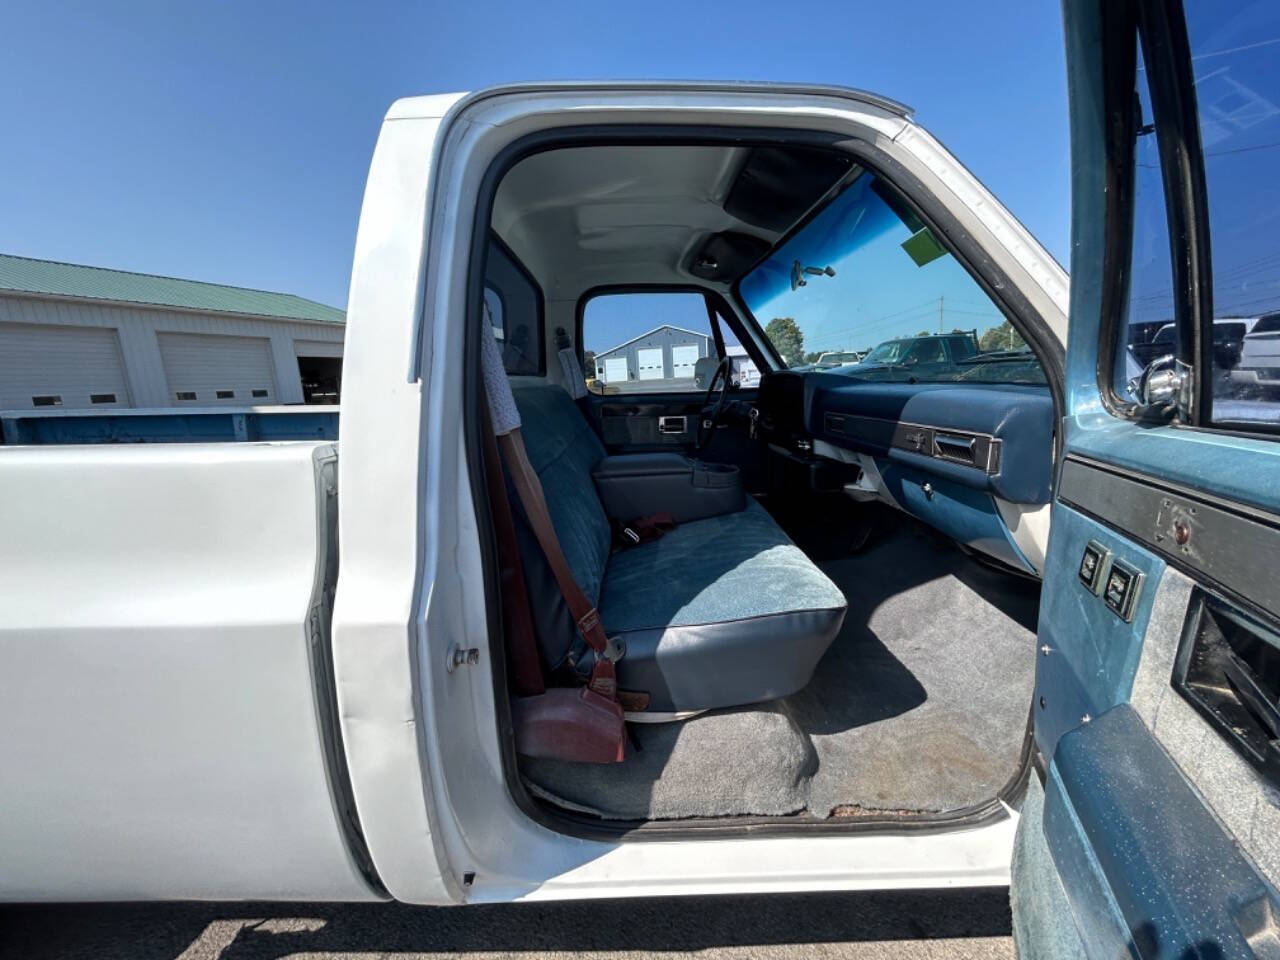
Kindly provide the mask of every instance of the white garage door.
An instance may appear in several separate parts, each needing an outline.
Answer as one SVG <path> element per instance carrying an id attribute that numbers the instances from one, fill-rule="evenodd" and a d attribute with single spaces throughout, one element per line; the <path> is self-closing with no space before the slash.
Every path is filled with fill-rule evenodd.
<path id="1" fill-rule="evenodd" d="M 315 357 L 338 358 L 343 357 L 343 341 L 336 341 L 294 340 L 295 355 L 299 357 Z"/>
<path id="2" fill-rule="evenodd" d="M 207 404 L 258 404 L 275 402 L 277 395 L 269 340 L 265 338 L 163 333 L 158 336 L 171 402 Z"/>
<path id="3" fill-rule="evenodd" d="M 637 350 L 638 372 L 638 379 L 643 380 L 661 379 L 664 375 L 663 364 L 663 351 L 660 347 Z"/>
<path id="4" fill-rule="evenodd" d="M 628 378 L 627 362 L 625 357 L 613 357 L 605 359 L 604 367 L 605 383 L 611 383 L 625 382 Z"/>
<path id="5" fill-rule="evenodd" d="M 692 378 L 699 355 L 699 348 L 697 344 L 673 346 L 672 353 L 673 376 L 677 378 Z"/>
<path id="6" fill-rule="evenodd" d="M 114 328 L 82 327 L 63 325 L 21 324 L 0 322 L 0 409 L 126 407 L 131 405 L 117 333 Z"/>

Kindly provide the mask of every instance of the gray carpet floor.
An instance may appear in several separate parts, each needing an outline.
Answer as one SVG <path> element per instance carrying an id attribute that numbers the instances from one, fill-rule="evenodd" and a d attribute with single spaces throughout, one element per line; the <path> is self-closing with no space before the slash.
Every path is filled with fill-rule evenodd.
<path id="1" fill-rule="evenodd" d="M 1033 687 L 1038 584 L 992 570 L 918 527 L 902 525 L 858 554 L 819 563 L 850 601 L 844 626 L 805 690 L 773 703 L 707 713 L 678 724 L 634 725 L 625 763 L 599 766 L 522 759 L 522 773 L 531 792 L 566 808 L 611 819 L 670 819 L 740 815 L 856 816 L 885 811 L 942 812 L 990 800 L 1016 771 Z"/>

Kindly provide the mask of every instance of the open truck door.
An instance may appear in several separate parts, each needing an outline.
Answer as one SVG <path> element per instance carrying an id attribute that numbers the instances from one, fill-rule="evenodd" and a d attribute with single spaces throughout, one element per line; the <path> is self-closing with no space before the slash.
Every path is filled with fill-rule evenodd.
<path id="1" fill-rule="evenodd" d="M 1022 956 L 1280 957 L 1280 708 L 1280 581 L 1275 574 L 1280 541 L 1280 401 L 1227 369 L 1213 347 L 1214 318 L 1262 314 L 1280 304 L 1280 208 L 1272 188 L 1280 131 L 1280 74 L 1273 53 L 1280 13 L 1265 3 L 1086 3 L 1065 4 L 1073 153 L 1072 279 L 1064 449 L 1057 480 L 1040 618 L 1034 722 L 1044 784 L 1032 783 L 1014 854 L 1012 890 L 1016 936 Z M 1134 357 L 1169 323 L 1176 325 L 1175 351 L 1140 364 Z"/>

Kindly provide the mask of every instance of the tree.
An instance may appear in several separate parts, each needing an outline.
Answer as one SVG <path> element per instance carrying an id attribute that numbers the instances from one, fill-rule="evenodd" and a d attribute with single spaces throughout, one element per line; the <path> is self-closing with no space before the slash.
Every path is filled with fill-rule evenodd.
<path id="1" fill-rule="evenodd" d="M 596 377 L 596 355 L 594 351 L 586 350 L 583 357 L 583 365 L 585 377 L 589 379 Z"/>
<path id="2" fill-rule="evenodd" d="M 1014 328 L 1010 322 L 1006 320 L 1001 325 L 984 330 L 979 338 L 979 347 L 981 351 L 1012 350 L 1017 350 L 1026 348 L 1026 343 Z"/>
<path id="3" fill-rule="evenodd" d="M 765 329 L 765 334 L 788 366 L 796 366 L 802 364 L 805 358 L 803 334 L 793 317 L 775 317 L 768 322 Z"/>
<path id="4" fill-rule="evenodd" d="M 926 337 L 931 335 L 929 330 L 921 330 L 914 336 L 919 337 Z"/>

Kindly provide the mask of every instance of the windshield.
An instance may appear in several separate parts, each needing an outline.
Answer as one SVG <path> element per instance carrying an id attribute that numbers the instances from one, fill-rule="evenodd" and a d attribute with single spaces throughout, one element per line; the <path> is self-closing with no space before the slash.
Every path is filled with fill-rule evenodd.
<path id="1" fill-rule="evenodd" d="M 909 341 L 891 341 L 881 344 L 870 351 L 864 359 L 867 364 L 892 364 L 900 361 L 909 346 Z"/>
<path id="2" fill-rule="evenodd" d="M 1021 337 L 979 285 L 897 193 L 873 173 L 863 171 L 826 207 L 739 282 L 739 295 L 789 367 L 816 365 L 825 352 L 867 352 L 861 361 L 832 368 L 828 372 L 862 379 L 913 382 L 927 380 L 1045 384 L 1043 373 Z M 985 353 L 1023 351 L 1020 363 L 975 364 Z"/>

